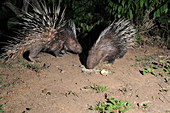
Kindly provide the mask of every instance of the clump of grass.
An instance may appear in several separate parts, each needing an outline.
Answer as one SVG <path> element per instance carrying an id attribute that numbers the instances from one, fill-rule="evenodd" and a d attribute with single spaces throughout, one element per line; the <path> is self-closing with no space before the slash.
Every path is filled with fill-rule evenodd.
<path id="1" fill-rule="evenodd" d="M 156 76 L 170 76 L 170 63 L 168 61 L 160 60 L 160 61 L 152 63 L 152 65 L 146 68 L 144 68 L 142 72 L 143 72 L 143 75 L 147 74 L 145 73 L 150 73 Z"/>
<path id="2" fill-rule="evenodd" d="M 170 76 L 170 62 L 165 60 L 155 60 L 157 59 L 151 56 L 150 56 L 146 58 L 136 58 L 136 64 L 132 66 L 139 66 L 143 68 L 143 69 L 139 71 L 144 75 L 147 73 L 150 73 L 156 76 Z"/>
<path id="3" fill-rule="evenodd" d="M 97 91 L 97 93 L 103 92 L 107 90 L 107 87 L 106 86 L 98 85 L 94 84 L 94 86 L 85 86 L 84 89 L 93 89 Z"/>
<path id="4" fill-rule="evenodd" d="M 5 84 L 2 86 L 7 87 L 14 86 L 23 82 L 23 80 L 19 77 L 15 79 L 14 78 L 13 82 Z"/>
<path id="5" fill-rule="evenodd" d="M 0 64 L 1 67 L 16 68 L 21 69 L 26 68 L 36 72 L 40 72 L 40 70 L 47 69 L 51 66 L 44 63 L 45 64 L 31 64 L 27 62 L 22 61 L 18 59 L 16 62 L 12 61 L 8 63 L 6 63 Z"/>
<path id="6" fill-rule="evenodd" d="M 125 101 L 121 99 L 119 100 L 114 99 L 116 98 L 109 98 L 107 94 L 106 98 L 106 101 L 105 102 L 101 102 L 95 106 L 92 106 L 88 109 L 95 110 L 96 110 L 100 112 L 101 113 L 119 113 L 117 112 L 121 113 L 134 108 L 136 107 L 130 107 L 131 105 L 130 103 Z"/>
<path id="7" fill-rule="evenodd" d="M 151 56 L 144 58 L 137 58 L 136 56 L 136 64 L 134 65 L 131 66 L 137 66 L 144 67 L 151 66 L 153 60 L 155 60 L 155 58 Z"/>

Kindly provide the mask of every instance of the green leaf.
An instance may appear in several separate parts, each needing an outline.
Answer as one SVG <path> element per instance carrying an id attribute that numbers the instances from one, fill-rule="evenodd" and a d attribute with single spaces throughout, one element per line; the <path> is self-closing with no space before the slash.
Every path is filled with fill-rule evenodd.
<path id="1" fill-rule="evenodd" d="M 156 12 L 154 12 L 154 16 L 153 14 L 154 20 L 156 17 Z"/>
<path id="2" fill-rule="evenodd" d="M 168 11 L 168 4 L 166 4 L 163 6 L 164 8 L 165 13 L 169 12 Z"/>
<path id="3" fill-rule="evenodd" d="M 0 107 L 1 108 L 5 106 L 4 104 L 1 104 Z"/>
<path id="4" fill-rule="evenodd" d="M 119 4 L 121 0 L 118 0 Z"/>
<path id="5" fill-rule="evenodd" d="M 160 60 L 161 63 L 167 63 L 163 60 Z"/>
<path id="6" fill-rule="evenodd" d="M 132 11 L 133 10 L 129 9 L 129 14 L 131 20 L 133 16 Z"/>
<path id="7" fill-rule="evenodd" d="M 118 13 L 120 13 L 122 8 L 122 6 L 119 6 L 118 9 Z"/>
<path id="8" fill-rule="evenodd" d="M 144 2 L 144 0 L 140 0 L 140 6 L 142 9 Z"/>
<path id="9" fill-rule="evenodd" d="M 148 1 L 145 1 L 145 7 L 148 8 Z"/>
<path id="10" fill-rule="evenodd" d="M 112 8 L 114 5 L 112 1 L 109 1 L 109 4 Z"/>
<path id="11" fill-rule="evenodd" d="M 125 0 L 122 1 L 122 5 L 124 8 Z"/>
<path id="12" fill-rule="evenodd" d="M 128 3 L 128 8 L 129 8 L 131 4 L 131 0 L 129 0 Z"/>
<path id="13" fill-rule="evenodd" d="M 152 69 L 151 68 L 147 68 L 148 73 L 149 72 L 152 72 Z"/>

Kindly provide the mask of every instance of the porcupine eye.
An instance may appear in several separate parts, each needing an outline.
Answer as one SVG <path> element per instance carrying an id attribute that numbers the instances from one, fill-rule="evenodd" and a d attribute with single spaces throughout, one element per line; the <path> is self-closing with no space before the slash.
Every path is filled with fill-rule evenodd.
<path id="1" fill-rule="evenodd" d="M 76 43 L 75 47 L 77 48 L 78 46 Z"/>

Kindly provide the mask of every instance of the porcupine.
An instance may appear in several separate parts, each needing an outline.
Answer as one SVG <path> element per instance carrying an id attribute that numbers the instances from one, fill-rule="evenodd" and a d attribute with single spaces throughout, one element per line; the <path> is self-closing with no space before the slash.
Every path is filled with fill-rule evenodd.
<path id="1" fill-rule="evenodd" d="M 126 53 L 129 46 L 130 45 L 134 43 L 133 40 L 134 42 L 136 31 L 133 25 L 129 23 L 131 22 L 130 21 L 123 19 L 121 19 L 116 22 L 114 22 L 102 31 L 98 38 L 96 42 L 92 47 L 88 54 L 87 60 L 86 62 L 86 66 L 88 69 L 92 69 L 93 68 L 97 65 L 102 62 L 109 61 L 107 62 L 113 64 L 116 58 L 122 58 Z"/>
<path id="2" fill-rule="evenodd" d="M 63 39 L 57 34 L 60 33 L 60 34 L 64 32 L 65 28 L 64 28 L 67 22 L 66 21 L 64 18 L 65 9 L 64 8 L 63 12 L 60 12 L 61 9 L 59 4 L 57 8 L 57 10 L 53 5 L 53 12 L 51 12 L 50 8 L 48 9 L 44 1 L 44 5 L 42 2 L 41 5 L 43 10 L 39 10 L 39 9 L 33 6 L 34 14 L 32 13 L 26 13 L 26 18 L 22 18 L 24 19 L 24 23 L 20 23 L 24 25 L 22 33 L 25 36 L 16 37 L 14 41 L 10 41 L 9 45 L 5 46 L 2 48 L 5 52 L 0 56 L 5 60 L 12 59 L 16 58 L 17 56 L 22 54 L 26 51 L 29 51 L 29 56 L 28 56 L 31 61 L 35 62 L 34 57 L 36 57 L 39 53 L 41 51 L 46 51 L 50 50 L 54 52 L 57 56 L 63 48 L 64 44 L 67 40 L 67 38 Z M 74 42 L 78 43 L 77 40 Z"/>
<path id="3" fill-rule="evenodd" d="M 66 53 L 68 51 L 75 53 L 79 53 L 78 54 L 82 52 L 82 48 L 77 39 L 76 33 L 76 29 L 75 25 L 73 21 L 69 21 L 68 24 L 68 26 L 62 30 L 62 32 L 56 34 L 56 37 L 58 37 L 56 41 L 58 42 L 55 42 L 55 41 L 51 43 L 49 48 L 46 49 L 46 51 L 49 51 L 54 52 L 55 57 L 56 56 L 60 56 L 59 54 L 61 53 L 62 54 Z"/>

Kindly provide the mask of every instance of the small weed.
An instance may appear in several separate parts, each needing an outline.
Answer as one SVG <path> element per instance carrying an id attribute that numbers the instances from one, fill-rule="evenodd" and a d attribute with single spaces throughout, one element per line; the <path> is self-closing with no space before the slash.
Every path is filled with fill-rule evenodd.
<path id="1" fill-rule="evenodd" d="M 3 106 L 4 108 L 5 105 L 4 104 L 0 104 L 0 111 L 4 112 Z"/>
<path id="2" fill-rule="evenodd" d="M 0 85 L 4 84 L 3 83 L 3 79 L 4 78 L 0 77 Z"/>
<path id="3" fill-rule="evenodd" d="M 73 95 L 78 97 L 77 93 L 72 91 L 70 91 L 64 95 L 67 97 L 69 95 Z"/>
<path id="4" fill-rule="evenodd" d="M 96 93 L 99 93 L 107 90 L 107 87 L 106 86 L 96 85 L 95 83 L 93 88 L 98 92 Z"/>
<path id="5" fill-rule="evenodd" d="M 84 89 L 92 89 L 92 87 L 90 86 L 85 86 Z"/>
<path id="6" fill-rule="evenodd" d="M 131 91 L 134 90 L 128 87 L 123 87 L 122 89 L 118 89 L 124 94 L 126 94 L 126 93 Z"/>
<path id="7" fill-rule="evenodd" d="M 97 91 L 97 93 L 99 93 L 107 90 L 107 87 L 105 86 L 98 85 L 94 84 L 94 86 L 85 86 L 84 89 L 93 89 Z"/>
<path id="8" fill-rule="evenodd" d="M 134 108 L 135 107 L 129 107 L 132 105 L 130 103 L 125 101 L 121 99 L 119 100 L 114 99 L 116 98 L 109 98 L 107 94 L 106 99 L 106 101 L 105 102 L 101 102 L 97 105 L 96 106 L 92 106 L 88 109 L 95 110 L 96 110 L 100 112 L 101 113 L 117 113 L 117 112 L 121 113 Z"/>
<path id="9" fill-rule="evenodd" d="M 47 92 L 46 96 L 47 95 L 52 95 L 53 94 L 52 90 L 51 92 Z"/>
<path id="10" fill-rule="evenodd" d="M 3 104 L 0 104 L 0 112 L 4 113 L 4 109 L 2 108 L 6 105 Z M 4 97 L 0 97 L 0 102 L 3 98 Z"/>
<path id="11" fill-rule="evenodd" d="M 164 112 L 169 113 L 170 113 L 170 110 L 167 110 Z"/>
<path id="12" fill-rule="evenodd" d="M 29 111 L 33 109 L 30 107 L 25 109 Z"/>
<path id="13" fill-rule="evenodd" d="M 148 108 L 148 103 L 144 103 L 143 106 L 143 108 Z"/>

